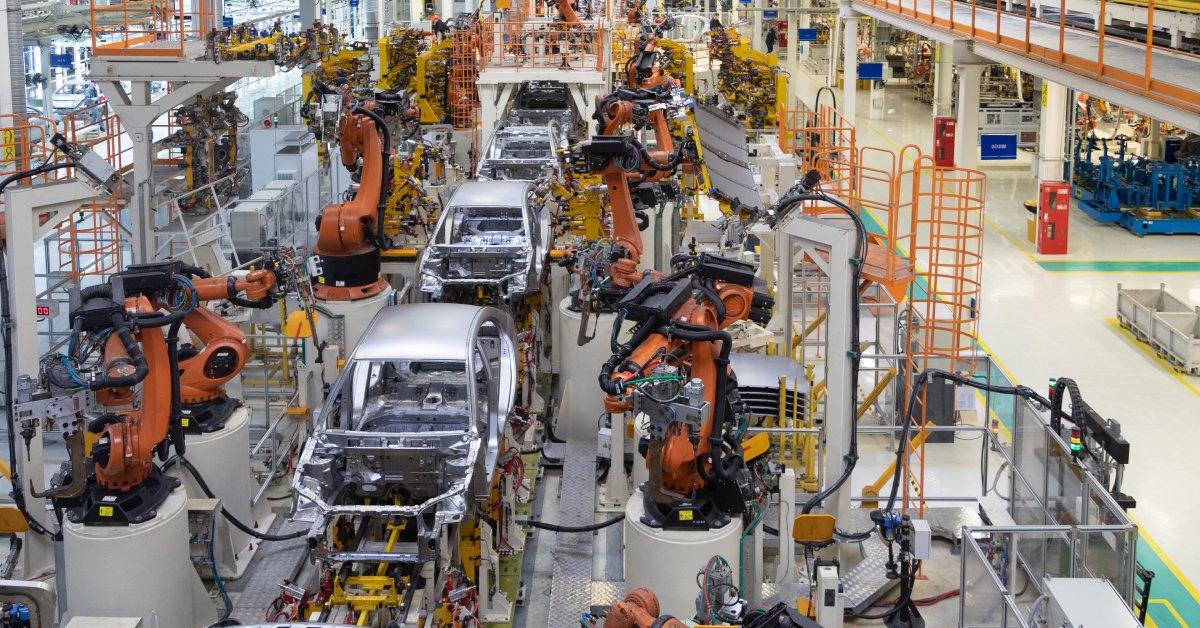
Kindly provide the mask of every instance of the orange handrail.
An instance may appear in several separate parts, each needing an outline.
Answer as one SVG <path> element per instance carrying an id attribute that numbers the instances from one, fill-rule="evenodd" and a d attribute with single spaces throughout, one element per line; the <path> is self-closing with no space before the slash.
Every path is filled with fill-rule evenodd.
<path id="1" fill-rule="evenodd" d="M 979 5 L 973 1 L 958 7 L 959 1 L 950 0 L 949 15 L 938 15 L 935 5 L 942 0 L 930 0 L 928 7 L 921 6 L 920 0 L 856 0 L 885 12 L 920 22 L 951 34 L 968 37 L 978 42 L 1059 67 L 1084 77 L 1092 78 L 1126 91 L 1194 113 L 1200 113 L 1200 89 L 1185 81 L 1167 82 L 1163 77 L 1154 77 L 1155 59 L 1162 53 L 1153 42 L 1154 9 L 1163 5 L 1156 0 L 1147 0 L 1147 41 L 1143 43 L 1110 35 L 1103 26 L 1104 13 L 1108 12 L 1105 0 L 1101 1 L 1101 25 L 1096 31 L 1072 27 L 1060 16 L 1053 20 L 1040 19 L 1033 15 L 1027 2 L 1024 11 L 999 13 L 999 10 Z M 1132 46 L 1143 45 L 1145 50 L 1145 63 L 1136 68 L 1118 68 L 1105 62 L 1105 46 L 1118 41 Z M 990 27 L 976 21 L 976 13 L 997 10 L 997 17 L 1009 17 L 1023 20 L 1023 33 L 1005 34 L 1000 27 L 989 33 Z M 1071 54 L 1066 48 L 1066 37 L 1081 34 L 1097 39 L 1098 51 L 1093 58 Z M 1040 45 L 1032 29 L 1036 23 L 1054 29 L 1054 43 Z M 1171 49 L 1171 57 L 1197 59 L 1200 55 Z M 970 19 L 964 20 L 960 15 L 961 10 L 971 11 Z"/>

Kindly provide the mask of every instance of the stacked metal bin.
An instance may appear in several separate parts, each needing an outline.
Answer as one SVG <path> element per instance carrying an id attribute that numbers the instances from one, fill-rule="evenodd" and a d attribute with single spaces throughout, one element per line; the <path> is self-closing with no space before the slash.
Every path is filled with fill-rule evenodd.
<path id="1" fill-rule="evenodd" d="M 1128 329 L 1140 340 L 1150 345 L 1158 355 L 1181 371 L 1200 375 L 1200 306 L 1191 306 L 1169 293 L 1162 283 L 1158 289 L 1126 289 L 1118 283 L 1118 319 L 1122 327 Z"/>

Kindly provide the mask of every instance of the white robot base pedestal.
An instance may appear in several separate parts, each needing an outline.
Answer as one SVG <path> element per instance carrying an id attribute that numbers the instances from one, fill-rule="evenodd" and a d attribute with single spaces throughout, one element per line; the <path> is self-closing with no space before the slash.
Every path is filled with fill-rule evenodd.
<path id="1" fill-rule="evenodd" d="M 321 316 L 317 324 L 320 341 L 334 343 L 331 339 L 341 338 L 345 355 L 350 354 L 373 318 L 379 311 L 391 303 L 394 290 L 390 286 L 382 292 L 369 298 L 352 301 L 318 301 L 319 305 L 330 312 L 334 316 Z M 333 327 L 340 327 L 336 334 Z"/>
<path id="2" fill-rule="evenodd" d="M 207 434 L 189 434 L 186 439 L 186 458 L 199 472 L 208 487 L 225 508 L 236 518 L 257 530 L 266 532 L 275 518 L 265 501 L 260 501 L 258 508 L 252 508 L 253 485 L 250 467 L 249 429 L 250 413 L 247 408 L 239 408 L 230 417 L 223 429 Z M 217 514 L 217 542 L 214 549 L 220 577 L 231 580 L 241 577 L 261 542 L 230 524 L 226 518 Z M 191 474 L 177 464 L 167 473 L 180 479 L 189 499 L 207 498 Z"/>
<path id="3" fill-rule="evenodd" d="M 693 575 L 704 568 L 710 558 L 715 555 L 723 556 L 736 574 L 740 568 L 738 551 L 743 527 L 741 519 L 736 517 L 728 524 L 720 529 L 701 531 L 665 530 L 648 526 L 640 521 L 644 513 L 642 492 L 639 488 L 629 497 L 624 524 L 624 567 L 626 591 L 644 587 L 654 592 L 659 599 L 662 613 L 672 615 L 682 620 L 696 615 L 696 601 L 700 593 Z"/>
<path id="4" fill-rule="evenodd" d="M 108 526 L 86 526 L 69 522 L 63 524 L 65 572 L 66 610 L 66 618 L 77 616 L 108 617 L 141 617 L 144 626 L 177 626 L 181 628 L 207 626 L 218 618 L 190 558 L 186 492 L 174 490 L 157 510 L 157 516 L 148 522 L 124 527 Z"/>
<path id="5" fill-rule="evenodd" d="M 604 413 L 604 394 L 598 384 L 599 367 L 611 357 L 610 337 L 617 316 L 611 313 L 593 314 L 588 317 L 586 332 L 588 336 L 594 335 L 591 341 L 582 346 L 576 345 L 583 314 L 571 310 L 569 296 L 559 303 L 559 316 L 562 321 L 561 346 L 558 350 L 564 357 L 560 365 L 561 399 L 558 408 L 556 426 L 556 435 L 564 439 L 585 439 L 594 442 L 598 431 L 599 416 Z M 623 341 L 628 339 L 629 333 L 624 331 L 618 339 Z"/>
<path id="6" fill-rule="evenodd" d="M 627 447 L 633 451 L 632 487 L 636 490 L 649 480 L 649 470 L 646 465 L 646 459 L 640 452 L 639 444 L 642 438 L 647 437 L 649 433 L 647 429 L 648 419 L 644 414 L 640 413 L 634 416 L 633 425 L 633 437 Z"/>

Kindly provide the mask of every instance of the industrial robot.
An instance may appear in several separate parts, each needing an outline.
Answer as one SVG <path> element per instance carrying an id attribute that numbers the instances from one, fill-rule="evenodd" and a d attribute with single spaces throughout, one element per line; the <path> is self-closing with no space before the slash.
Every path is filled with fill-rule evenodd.
<path id="1" fill-rule="evenodd" d="M 758 500 L 770 486 L 761 479 L 771 474 L 752 474 L 744 457 L 736 379 L 728 365 L 733 342 L 725 327 L 745 319 L 763 321 L 770 316 L 773 298 L 754 291 L 754 266 L 702 253 L 699 257 L 677 256 L 676 272 L 664 277 L 649 273 L 621 300 L 618 307 L 625 320 L 637 323 L 630 340 L 619 347 L 601 368 L 599 380 L 608 413 L 633 412 L 644 416 L 649 437 L 645 454 L 650 478 L 645 489 L 643 523 L 655 528 L 704 529 L 724 527 L 733 516 L 745 512 L 747 502 Z"/>
<path id="2" fill-rule="evenodd" d="M 180 478 L 167 474 L 168 467 L 223 469 L 226 474 L 243 476 L 243 492 L 230 498 L 219 475 L 208 476 L 221 494 L 202 495 L 236 513 L 250 511 L 248 421 L 242 418 L 241 440 L 221 436 L 232 429 L 219 427 L 237 406 L 222 387 L 242 369 L 247 353 L 244 334 L 203 306 L 203 301 L 223 299 L 257 308 L 275 302 L 277 277 L 270 269 L 254 270 L 244 276 L 212 277 L 201 269 L 174 261 L 129 266 L 105 283 L 72 292 L 69 318 L 72 330 L 66 353 L 46 357 L 41 368 L 48 386 L 47 401 L 62 400 L 90 390 L 90 401 L 77 413 L 57 420 L 67 446 L 68 460 L 52 480 L 50 489 L 34 496 L 51 500 L 56 511 L 65 515 L 61 530 L 67 562 L 58 575 L 73 593 L 66 609 L 70 614 L 159 618 L 166 625 L 194 625 L 211 621 L 212 609 L 191 562 L 188 499 Z M 206 433 L 196 435 L 195 464 L 186 460 L 185 402 Z M 200 445 L 207 439 L 222 439 L 230 455 L 207 461 Z M 212 525 L 206 536 L 215 553 L 220 543 L 216 537 L 218 513 L 211 511 Z M 204 347 L 180 349 L 180 338 L 185 329 Z"/>
<path id="3" fill-rule="evenodd" d="M 74 293 L 71 306 L 72 335 L 67 354 L 49 362 L 45 371 L 50 384 L 64 390 L 86 388 L 95 392 L 96 402 L 107 411 L 90 421 L 85 429 L 98 437 L 87 455 L 82 425 L 64 426 L 70 462 L 46 495 L 66 509 L 68 518 L 78 523 L 112 525 L 140 523 L 155 517 L 155 509 L 179 483 L 165 476 L 153 462 L 154 453 L 165 461 L 171 443 L 179 453 L 185 449 L 183 431 L 186 416 L 194 419 L 195 431 L 210 432 L 219 429 L 239 403 L 226 395 L 223 385 L 240 372 L 248 352 L 243 332 L 200 304 L 209 300 L 228 299 L 242 305 L 261 307 L 276 301 L 276 276 L 268 270 L 254 270 L 244 278 L 212 277 L 202 269 L 175 261 L 134 265 L 112 276 L 108 282 Z M 185 327 L 203 343 L 203 349 L 178 350 L 179 331 Z"/>
<path id="4" fill-rule="evenodd" d="M 351 196 L 347 201 L 326 205 L 316 222 L 318 235 L 309 269 L 313 283 L 313 293 L 320 307 L 341 320 L 343 352 L 348 354 L 375 313 L 389 302 L 393 289 L 381 274 L 381 251 L 391 245 L 384 231 L 384 219 L 393 178 L 392 135 L 384 118 L 376 109 L 380 106 L 373 100 L 360 103 L 349 100 L 351 96 L 317 84 L 325 112 L 332 108 L 337 112 L 336 131 L 342 163 L 352 174 Z M 326 323 L 319 337 L 328 338 L 331 325 Z M 331 127 L 328 115 L 321 122 Z"/>
<path id="5" fill-rule="evenodd" d="M 641 277 L 639 268 L 643 250 L 641 231 L 649 225 L 647 208 L 678 197 L 682 192 L 671 177 L 682 166 L 696 161 L 696 145 L 689 135 L 676 147 L 667 116 L 685 113 L 690 100 L 669 79 L 652 88 L 622 88 L 598 102 L 595 116 L 605 132 L 577 145 L 573 159 L 573 168 L 576 172 L 600 174 L 609 197 L 612 234 L 611 242 L 592 242 L 588 248 L 571 252 L 562 262 L 580 279 L 578 288 L 572 290 L 572 309 L 584 312 L 585 320 L 589 311 L 614 312 L 618 301 Z M 636 129 L 651 125 L 655 136 L 655 150 L 649 150 L 633 136 L 617 135 L 626 124 Z"/>

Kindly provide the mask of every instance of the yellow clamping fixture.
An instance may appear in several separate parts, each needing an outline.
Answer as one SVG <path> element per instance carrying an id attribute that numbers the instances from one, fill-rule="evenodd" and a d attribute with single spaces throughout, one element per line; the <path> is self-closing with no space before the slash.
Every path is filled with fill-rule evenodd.
<path id="1" fill-rule="evenodd" d="M 582 237 L 587 241 L 594 241 L 603 237 L 603 198 L 595 190 L 602 184 L 600 175 L 576 174 L 569 185 L 559 180 L 551 183 L 550 192 L 554 201 L 558 203 L 567 219 L 571 233 Z"/>
<path id="2" fill-rule="evenodd" d="M 812 544 L 826 543 L 832 540 L 835 532 L 836 520 L 834 515 L 823 513 L 817 514 L 802 514 L 795 518 L 793 528 L 793 538 L 797 543 Z"/>

